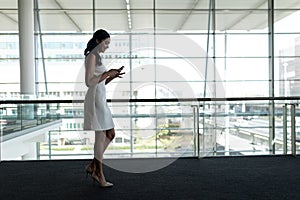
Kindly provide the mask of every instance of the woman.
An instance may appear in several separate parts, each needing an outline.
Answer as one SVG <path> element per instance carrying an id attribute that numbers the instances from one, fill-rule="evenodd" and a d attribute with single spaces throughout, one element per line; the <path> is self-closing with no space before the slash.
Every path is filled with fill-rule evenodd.
<path id="1" fill-rule="evenodd" d="M 85 57 L 85 82 L 88 88 L 85 98 L 84 105 L 84 130 L 95 130 L 94 157 L 91 163 L 86 166 L 86 173 L 91 175 L 94 181 L 98 182 L 101 187 L 113 187 L 112 183 L 106 181 L 102 168 L 103 158 L 103 154 L 110 142 L 114 139 L 115 135 L 114 125 L 111 113 L 107 104 L 105 85 L 117 77 L 121 78 L 124 73 L 120 73 L 123 67 L 119 69 L 111 69 L 107 71 L 105 66 L 102 63 L 100 53 L 104 53 L 107 48 L 109 48 L 110 40 L 110 36 L 104 29 L 99 29 L 94 33 L 92 38 L 90 39 L 84 52 Z"/>

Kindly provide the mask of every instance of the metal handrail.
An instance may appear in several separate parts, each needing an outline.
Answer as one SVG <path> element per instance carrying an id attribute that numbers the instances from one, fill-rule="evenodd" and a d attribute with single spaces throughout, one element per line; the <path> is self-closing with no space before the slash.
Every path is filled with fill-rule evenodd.
<path id="1" fill-rule="evenodd" d="M 201 102 L 212 102 L 217 101 L 215 102 L 234 101 L 269 101 L 290 100 L 300 100 L 300 96 L 283 97 L 279 96 L 280 97 L 239 97 L 217 98 L 171 98 L 149 99 L 107 99 L 107 102 L 120 102 L 118 103 L 127 102 L 188 102 L 192 101 Z M 20 100 L 0 100 L 0 104 L 24 104 L 45 103 L 83 103 L 84 101 L 83 99 L 79 100 L 73 99 L 75 100 L 69 99 L 55 99 L 51 100 L 37 99 L 29 100 L 31 99 L 22 99 Z"/>

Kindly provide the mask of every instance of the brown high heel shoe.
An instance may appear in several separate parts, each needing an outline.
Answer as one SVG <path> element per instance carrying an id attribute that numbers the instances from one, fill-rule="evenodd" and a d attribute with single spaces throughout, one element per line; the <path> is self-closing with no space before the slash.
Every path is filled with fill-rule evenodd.
<path id="1" fill-rule="evenodd" d="M 100 176 L 98 176 L 94 173 L 93 172 L 92 176 L 94 183 L 97 182 L 98 183 L 100 187 L 105 188 L 109 187 L 113 187 L 113 184 L 107 181 L 103 183 L 100 182 L 99 177 Z"/>
<path id="2" fill-rule="evenodd" d="M 90 164 L 86 166 L 85 169 L 86 175 L 86 177 L 87 179 L 88 175 L 92 175 L 93 171 L 91 164 Z"/>
<path id="3" fill-rule="evenodd" d="M 95 168 L 95 163 L 94 159 L 96 158 L 94 158 L 91 163 L 86 166 L 85 168 L 86 176 L 87 179 L 88 175 L 92 175 L 93 172 Z"/>
<path id="4" fill-rule="evenodd" d="M 104 182 L 99 180 L 101 180 L 101 176 L 104 176 L 102 175 L 101 174 L 101 169 L 100 171 L 102 163 L 96 159 L 94 158 L 95 163 L 95 167 L 91 175 L 93 179 L 94 184 L 96 181 L 99 185 L 99 186 L 103 188 L 111 187 L 114 185 L 111 183 L 106 181 Z"/>

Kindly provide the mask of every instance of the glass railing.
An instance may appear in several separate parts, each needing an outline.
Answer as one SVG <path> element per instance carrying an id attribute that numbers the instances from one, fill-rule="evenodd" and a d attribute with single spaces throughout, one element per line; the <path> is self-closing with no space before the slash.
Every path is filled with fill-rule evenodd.
<path id="1" fill-rule="evenodd" d="M 59 113 L 56 113 L 57 108 L 53 108 L 54 104 L 6 104 L 5 106 L 1 105 L 1 129 L 2 137 L 18 131 L 22 131 L 28 129 L 44 124 L 60 119 Z M 59 104 L 55 105 L 58 106 Z"/>
<path id="2" fill-rule="evenodd" d="M 197 99 L 132 99 L 128 100 L 122 99 L 108 100 L 115 124 L 116 136 L 105 153 L 106 158 L 180 157 L 231 156 L 246 155 L 296 154 L 300 152 L 300 111 L 297 106 L 298 98 L 292 98 L 238 98 L 216 99 L 201 98 Z M 10 159 L 25 159 L 29 157 L 23 154 L 12 157 L 5 157 L 5 151 L 12 151 L 10 146 L 15 145 L 13 151 L 25 153 L 18 148 L 28 148 L 23 146 L 31 145 L 30 159 L 70 159 L 91 158 L 93 153 L 94 131 L 83 131 L 83 100 L 26 100 L 13 100 L 1 101 L 0 109 L 1 119 L 1 142 L 2 160 Z M 18 147 L 20 142 L 24 145 Z M 45 126 L 49 128 L 44 130 Z"/>

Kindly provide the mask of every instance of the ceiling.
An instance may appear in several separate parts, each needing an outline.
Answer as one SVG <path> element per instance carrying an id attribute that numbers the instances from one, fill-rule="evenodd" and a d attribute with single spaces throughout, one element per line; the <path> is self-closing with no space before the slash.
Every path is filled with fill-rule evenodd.
<path id="1" fill-rule="evenodd" d="M 38 0 L 39 15 L 42 32 L 89 32 L 96 28 L 100 27 L 113 31 L 133 31 L 152 28 L 174 31 L 192 31 L 207 30 L 209 17 L 208 9 L 209 7 L 209 0 L 93 0 Z M 215 0 L 216 12 L 216 23 L 215 25 L 217 30 L 258 30 L 266 28 L 268 23 L 268 0 Z M 18 32 L 18 0 L 0 0 L 0 19 L 1 23 L 0 32 Z M 275 21 L 293 13 L 296 9 L 300 9 L 300 0 L 274 0 L 275 14 Z M 287 10 L 291 8 L 295 10 Z"/>

